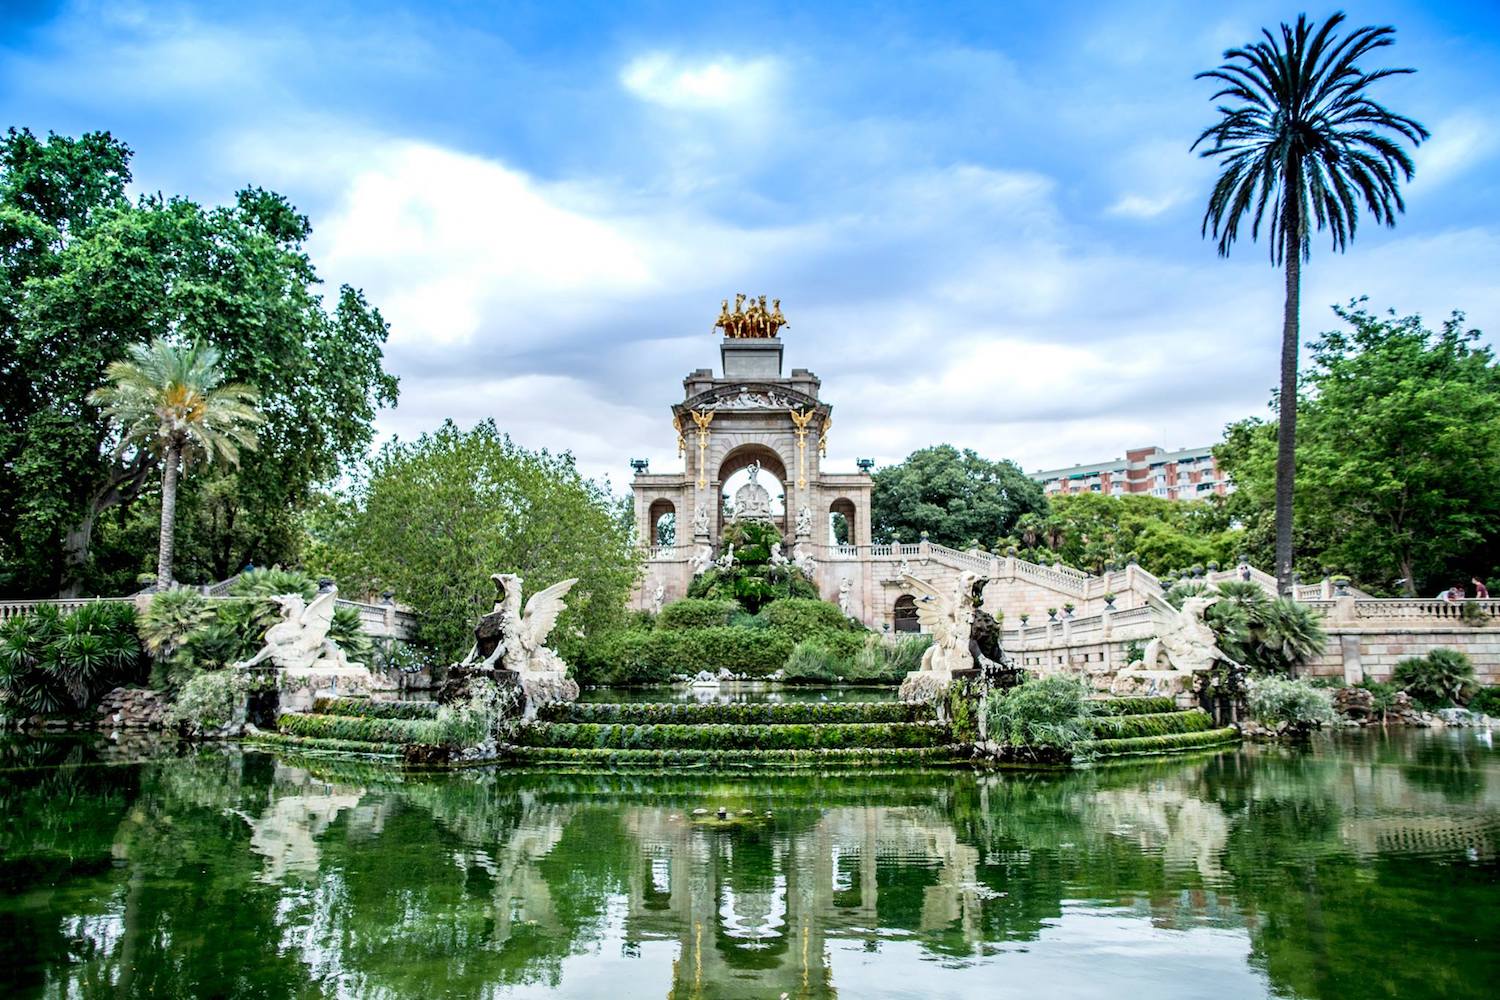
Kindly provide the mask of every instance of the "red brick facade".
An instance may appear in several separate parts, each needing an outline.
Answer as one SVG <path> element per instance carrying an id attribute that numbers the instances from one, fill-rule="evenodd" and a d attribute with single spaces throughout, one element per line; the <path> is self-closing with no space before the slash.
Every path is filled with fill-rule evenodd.
<path id="1" fill-rule="evenodd" d="M 1043 484 L 1044 492 L 1049 496 L 1096 491 L 1105 495 L 1148 494 L 1170 499 L 1200 499 L 1229 492 L 1232 488 L 1215 463 L 1211 446 L 1168 452 L 1158 446 L 1130 449 L 1122 459 L 1065 468 L 1032 472 L 1030 477 Z"/>

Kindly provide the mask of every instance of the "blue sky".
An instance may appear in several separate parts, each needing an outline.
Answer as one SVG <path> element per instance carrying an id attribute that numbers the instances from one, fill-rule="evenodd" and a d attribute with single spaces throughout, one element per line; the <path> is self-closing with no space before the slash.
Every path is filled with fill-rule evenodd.
<path id="1" fill-rule="evenodd" d="M 782 297 L 788 364 L 817 372 L 838 418 L 828 456 L 835 467 L 867 455 L 888 463 L 923 445 L 945 440 L 1034 468 L 1115 457 L 1131 446 L 1208 444 L 1229 420 L 1263 413 L 1276 370 L 1282 286 L 1261 245 L 1244 244 L 1225 262 L 1198 233 L 1212 168 L 1187 150 L 1210 116 L 1210 87 L 1192 74 L 1298 8 L 1261 3 L 762 5 L 724 4 L 50 3 L 0 2 L 0 123 L 68 133 L 108 128 L 135 148 L 136 188 L 220 202 L 249 182 L 282 191 L 313 220 L 313 256 L 327 282 L 360 285 L 392 322 L 389 364 L 403 379 L 400 407 L 381 416 L 382 431 L 410 436 L 450 416 L 466 424 L 489 415 L 525 445 L 572 449 L 588 472 L 624 483 L 628 457 L 648 457 L 659 472 L 677 465 L 667 409 L 688 370 L 718 363 L 710 327 L 720 299 L 739 291 Z M 1396 25 L 1391 61 L 1420 71 L 1385 84 L 1382 99 L 1431 128 L 1399 227 L 1389 232 L 1367 221 L 1350 253 L 1337 257 L 1317 241 L 1304 288 L 1304 331 L 1331 326 L 1327 306 L 1355 295 L 1436 321 L 1457 307 L 1488 333 L 1500 328 L 1500 5 L 1486 3 L 1346 3 L 1351 22 Z"/>

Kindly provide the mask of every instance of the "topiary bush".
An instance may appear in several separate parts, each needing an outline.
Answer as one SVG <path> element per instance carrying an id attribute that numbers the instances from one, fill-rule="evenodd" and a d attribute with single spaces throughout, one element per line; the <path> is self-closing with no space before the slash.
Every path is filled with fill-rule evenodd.
<path id="1" fill-rule="evenodd" d="M 1337 721 L 1337 714 L 1328 690 L 1317 687 L 1306 680 L 1277 677 L 1265 677 L 1255 680 L 1249 690 L 1248 709 L 1252 718 L 1268 726 L 1274 726 L 1284 731 L 1304 734 L 1312 728 Z"/>
<path id="2" fill-rule="evenodd" d="M 55 605 L 41 605 L 32 612 L 0 622 L 0 714 L 15 716 L 84 711 L 93 707 L 104 693 L 119 685 L 140 680 L 144 663 L 141 645 L 136 632 L 135 608 L 127 602 L 99 602 L 85 605 L 64 616 Z"/>
<path id="3" fill-rule="evenodd" d="M 1415 704 L 1428 711 L 1463 703 L 1473 688 L 1475 675 L 1472 663 L 1466 655 L 1457 650 L 1438 648 L 1421 657 L 1406 658 L 1396 664 L 1391 680 L 1396 687 L 1405 690 Z"/>

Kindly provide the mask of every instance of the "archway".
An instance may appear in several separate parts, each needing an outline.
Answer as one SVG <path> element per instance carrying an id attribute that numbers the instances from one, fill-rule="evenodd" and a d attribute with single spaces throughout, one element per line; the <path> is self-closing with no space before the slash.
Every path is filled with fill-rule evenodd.
<path id="1" fill-rule="evenodd" d="M 829 511 L 829 544 L 858 545 L 860 540 L 855 537 L 856 509 L 854 503 L 849 499 L 840 497 L 831 503 Z"/>
<path id="2" fill-rule="evenodd" d="M 649 507 L 648 518 L 651 534 L 650 544 L 665 547 L 676 545 L 676 515 L 675 506 L 671 500 L 663 498 L 654 501 Z"/>
<path id="3" fill-rule="evenodd" d="M 786 467 L 781 458 L 774 450 L 764 445 L 751 443 L 737 446 L 726 454 L 719 467 L 720 498 L 718 520 L 720 535 L 726 518 L 726 508 L 731 505 L 736 493 L 750 481 L 750 467 L 759 463 L 756 480 L 769 494 L 770 516 L 785 536 L 787 532 L 786 517 L 785 486 L 787 474 Z"/>
<path id="4" fill-rule="evenodd" d="M 920 631 L 920 623 L 918 618 L 915 598 L 908 594 L 903 594 L 895 601 L 893 613 L 893 631 L 897 633 L 916 633 Z"/>

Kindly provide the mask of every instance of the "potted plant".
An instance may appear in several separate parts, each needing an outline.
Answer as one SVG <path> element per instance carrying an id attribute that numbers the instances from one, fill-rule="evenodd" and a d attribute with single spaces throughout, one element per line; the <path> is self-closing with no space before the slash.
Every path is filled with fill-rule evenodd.
<path id="1" fill-rule="evenodd" d="M 1051 607 L 1047 609 L 1049 621 L 1055 621 L 1057 613 L 1057 608 Z"/>
<path id="2" fill-rule="evenodd" d="M 1064 615 L 1070 618 L 1072 617 L 1075 606 L 1072 602 L 1063 604 Z"/>
<path id="3" fill-rule="evenodd" d="M 1335 575 L 1330 578 L 1334 588 L 1334 596 L 1339 597 L 1348 596 L 1351 579 L 1348 575 Z"/>
<path id="4" fill-rule="evenodd" d="M 1212 573 L 1220 571 L 1220 563 L 1216 561 L 1210 561 L 1207 566 L 1208 571 Z"/>
<path id="5" fill-rule="evenodd" d="M 1107 610 L 1113 610 L 1117 594 L 1110 592 L 1106 592 L 1103 596 Z"/>
<path id="6" fill-rule="evenodd" d="M 1029 613 L 1022 613 L 1019 617 L 1020 622 L 1023 627 L 1026 625 L 1030 617 Z"/>

